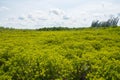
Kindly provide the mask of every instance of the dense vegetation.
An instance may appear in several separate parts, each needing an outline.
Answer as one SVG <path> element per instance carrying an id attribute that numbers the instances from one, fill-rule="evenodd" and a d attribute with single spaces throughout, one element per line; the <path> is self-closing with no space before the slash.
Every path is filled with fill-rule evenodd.
<path id="1" fill-rule="evenodd" d="M 86 29 L 83 27 L 74 28 L 64 27 L 44 27 L 42 28 L 37 29 L 35 30 L 42 31 L 57 31 L 70 30 L 75 30 Z"/>
<path id="2" fill-rule="evenodd" d="M 117 18 L 113 17 L 109 19 L 106 21 L 101 21 L 97 20 L 92 22 L 91 27 L 117 27 L 118 21 L 119 21 L 119 17 L 115 17 Z"/>
<path id="3" fill-rule="evenodd" d="M 0 80 L 120 80 L 120 27 L 115 27 L 117 28 L 108 27 L 110 28 L 90 28 L 75 30 L 76 29 L 71 30 L 55 31 L 47 31 L 27 30 L 23 30 L 5 29 L 1 28 L 0 31 Z"/>

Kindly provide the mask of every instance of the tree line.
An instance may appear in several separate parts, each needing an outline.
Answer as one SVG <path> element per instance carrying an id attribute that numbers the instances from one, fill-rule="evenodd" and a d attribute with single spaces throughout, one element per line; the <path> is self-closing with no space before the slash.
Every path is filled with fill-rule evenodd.
<path id="1" fill-rule="evenodd" d="M 116 27 L 118 23 L 119 19 L 118 17 L 113 17 L 111 18 L 106 21 L 101 21 L 97 20 L 92 22 L 91 27 L 111 27 L 109 26 L 114 27 Z"/>

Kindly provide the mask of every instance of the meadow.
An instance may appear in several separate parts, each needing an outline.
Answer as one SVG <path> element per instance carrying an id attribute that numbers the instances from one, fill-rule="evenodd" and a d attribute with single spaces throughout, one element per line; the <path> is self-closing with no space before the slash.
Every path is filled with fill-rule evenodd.
<path id="1" fill-rule="evenodd" d="M 0 80 L 120 80 L 120 27 L 110 27 L 108 28 L 89 28 L 66 30 L 55 31 L 29 30 L 24 30 L 4 29 L 0 28 Z"/>

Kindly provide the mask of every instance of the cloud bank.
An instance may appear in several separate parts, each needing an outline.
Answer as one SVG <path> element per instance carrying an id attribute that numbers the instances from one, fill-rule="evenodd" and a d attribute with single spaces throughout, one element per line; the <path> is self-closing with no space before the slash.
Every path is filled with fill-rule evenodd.
<path id="1" fill-rule="evenodd" d="M 117 2 L 117 0 L 116 1 L 112 0 L 100 1 L 98 0 L 94 1 L 96 0 L 87 1 L 89 0 L 82 1 L 84 0 L 79 1 L 79 0 L 74 1 L 70 0 L 62 1 L 64 0 L 59 1 L 55 0 L 41 0 L 39 1 L 37 2 L 44 2 L 42 3 L 47 4 L 44 9 L 40 8 L 45 6 L 40 6 L 38 5 L 32 9 L 31 10 L 32 6 L 29 7 L 31 7 L 30 9 L 25 7 L 25 11 L 22 11 L 21 7 L 20 10 L 18 9 L 19 11 L 13 9 L 13 13 L 12 14 L 12 8 L 10 9 L 4 6 L 5 7 L 0 7 L 0 12 L 1 12 L 5 13 L 5 9 L 6 10 L 11 10 L 11 12 L 9 11 L 9 14 L 4 15 L 5 16 L 7 15 L 7 17 L 0 16 L 3 17 L 0 21 L 0 25 L 11 27 L 11 26 L 15 28 L 25 28 L 34 29 L 44 27 L 62 26 L 65 27 L 88 27 L 90 26 L 92 21 L 95 20 L 106 20 L 111 17 L 114 16 L 119 16 L 120 18 L 120 3 Z M 29 0 L 32 1 L 34 0 Z M 47 3 L 49 2 L 50 4 Z M 32 4 L 31 2 L 30 4 Z M 86 1 L 88 2 L 85 2 Z M 28 12 L 25 12 L 26 11 Z"/>

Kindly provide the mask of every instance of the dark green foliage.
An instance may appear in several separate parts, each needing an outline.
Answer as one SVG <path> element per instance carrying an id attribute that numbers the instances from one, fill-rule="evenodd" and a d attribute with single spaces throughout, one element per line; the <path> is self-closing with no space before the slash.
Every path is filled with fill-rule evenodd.
<path id="1" fill-rule="evenodd" d="M 75 30 L 86 29 L 81 27 L 75 28 L 63 27 L 45 27 L 43 28 L 37 29 L 35 30 L 42 31 L 58 31 L 71 30 Z"/>
<path id="2" fill-rule="evenodd" d="M 56 31 L 65 30 L 69 30 L 71 28 L 63 27 L 51 27 L 47 28 L 49 27 L 46 27 L 42 28 L 36 30 L 43 31 Z"/>
<path id="3" fill-rule="evenodd" d="M 100 20 L 94 21 L 92 22 L 91 27 L 116 27 L 118 23 L 119 19 L 118 17 L 114 18 L 114 17 L 110 19 L 109 19 L 106 21 L 98 21 Z"/>

